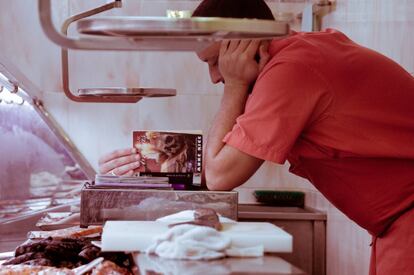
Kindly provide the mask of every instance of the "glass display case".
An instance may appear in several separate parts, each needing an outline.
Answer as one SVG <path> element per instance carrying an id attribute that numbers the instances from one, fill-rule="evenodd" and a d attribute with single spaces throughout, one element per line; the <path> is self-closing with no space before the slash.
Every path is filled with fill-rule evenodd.
<path id="1" fill-rule="evenodd" d="M 0 228 L 6 224 L 18 219 L 39 213 L 47 209 L 61 205 L 79 204 L 80 191 L 85 181 L 91 177 L 95 172 L 53 120 L 43 107 L 40 101 L 33 99 L 18 87 L 9 84 L 13 84 L 1 73 L 0 94 L 0 222 Z"/>

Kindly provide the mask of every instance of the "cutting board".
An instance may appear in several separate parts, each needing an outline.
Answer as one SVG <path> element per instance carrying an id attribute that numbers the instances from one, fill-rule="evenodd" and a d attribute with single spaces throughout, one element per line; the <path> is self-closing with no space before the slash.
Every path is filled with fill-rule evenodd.
<path id="1" fill-rule="evenodd" d="M 153 243 L 155 238 L 167 232 L 169 228 L 168 223 L 156 221 L 107 221 L 103 229 L 102 240 L 102 251 L 125 251 L 129 252 L 136 251 L 143 252 Z M 232 242 L 232 246 L 243 247 L 250 247 L 260 245 L 264 245 L 264 252 L 292 252 L 292 236 L 280 228 L 270 223 L 260 222 L 238 222 L 234 223 L 222 223 L 222 233 L 230 238 Z"/>

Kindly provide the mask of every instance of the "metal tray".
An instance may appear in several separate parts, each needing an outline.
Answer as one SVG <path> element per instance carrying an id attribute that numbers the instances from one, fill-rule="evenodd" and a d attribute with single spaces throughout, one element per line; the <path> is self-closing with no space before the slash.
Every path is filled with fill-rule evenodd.
<path id="1" fill-rule="evenodd" d="M 148 88 L 124 88 L 120 87 L 114 88 L 104 87 L 102 88 L 93 88 L 79 89 L 78 92 L 79 96 L 118 96 L 123 95 L 128 96 L 151 97 L 161 97 L 176 96 L 176 89 L 170 89 Z"/>
<path id="2" fill-rule="evenodd" d="M 289 34 L 289 26 L 287 23 L 270 20 L 246 19 L 221 18 L 207 17 L 181 18 L 155 17 L 141 17 L 125 16 L 121 17 L 113 16 L 114 17 L 91 18 L 82 19 L 77 22 L 77 31 L 83 34 L 113 37 L 140 37 L 163 38 L 167 39 L 172 37 L 185 39 L 194 38 L 204 38 L 210 40 L 216 38 L 259 38 L 283 36 Z"/>

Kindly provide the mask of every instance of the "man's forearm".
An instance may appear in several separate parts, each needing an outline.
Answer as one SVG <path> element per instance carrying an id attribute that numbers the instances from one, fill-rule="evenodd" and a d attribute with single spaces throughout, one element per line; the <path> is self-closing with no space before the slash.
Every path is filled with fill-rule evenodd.
<path id="1" fill-rule="evenodd" d="M 225 85 L 224 90 L 224 94 L 222 98 L 219 110 L 216 115 L 208 134 L 206 149 L 205 160 L 206 166 L 207 166 L 216 159 L 224 145 L 223 140 L 224 136 L 232 129 L 236 121 L 237 117 L 241 115 L 244 111 L 245 104 L 248 96 L 247 91 L 249 87 L 243 86 L 239 86 Z"/>

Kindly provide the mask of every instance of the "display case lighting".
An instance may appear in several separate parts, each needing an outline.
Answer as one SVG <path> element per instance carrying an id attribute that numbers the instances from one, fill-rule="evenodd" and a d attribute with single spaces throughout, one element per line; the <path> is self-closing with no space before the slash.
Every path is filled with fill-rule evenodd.
<path id="1" fill-rule="evenodd" d="M 20 92 L 19 91 L 19 87 L 16 85 L 10 82 L 4 75 L 0 73 L 0 103 L 21 105 L 25 103 L 24 99 L 16 93 Z"/>

